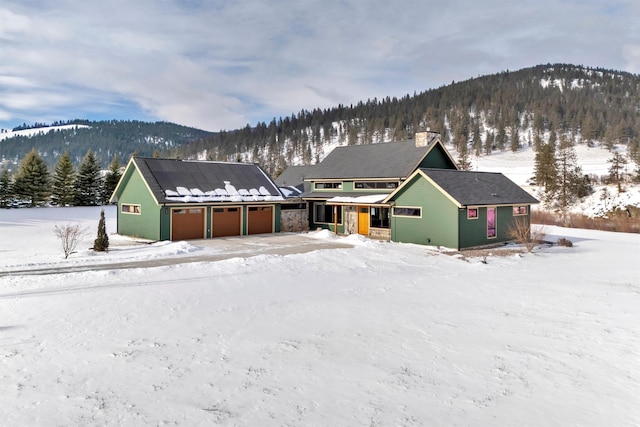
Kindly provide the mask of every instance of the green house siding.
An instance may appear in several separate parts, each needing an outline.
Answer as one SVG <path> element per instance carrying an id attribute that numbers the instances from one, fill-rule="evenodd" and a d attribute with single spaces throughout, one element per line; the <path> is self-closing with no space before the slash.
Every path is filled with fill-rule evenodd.
<path id="1" fill-rule="evenodd" d="M 422 177 L 417 175 L 408 185 L 394 196 L 395 207 L 421 207 L 422 218 L 411 218 L 391 215 L 391 240 L 400 242 L 430 245 L 439 245 L 453 248 L 457 248 L 458 242 L 457 212 L 458 208 L 443 194 Z"/>
<path id="2" fill-rule="evenodd" d="M 422 161 L 419 166 L 419 168 L 427 168 L 450 169 L 456 169 L 456 167 L 451 161 L 440 145 L 436 145 L 427 155 Z"/>
<path id="3" fill-rule="evenodd" d="M 496 206 L 497 218 L 496 225 L 497 223 L 496 238 L 487 238 L 487 207 L 478 207 L 478 219 L 467 219 L 467 208 L 459 209 L 460 237 L 460 249 L 511 241 L 508 230 L 512 223 L 518 219 L 525 219 L 529 224 L 530 220 L 529 215 L 513 216 L 513 206 Z M 527 208 L 527 212 L 531 211 Z"/>
<path id="4" fill-rule="evenodd" d="M 136 236 L 152 240 L 161 240 L 160 229 L 160 208 L 150 193 L 143 180 L 136 168 L 131 168 L 128 176 L 123 177 L 123 182 L 119 185 L 124 185 L 121 193 L 118 199 L 118 207 L 117 222 L 118 234 L 125 235 Z M 122 213 L 122 204 L 129 205 L 140 205 L 140 214 Z"/>

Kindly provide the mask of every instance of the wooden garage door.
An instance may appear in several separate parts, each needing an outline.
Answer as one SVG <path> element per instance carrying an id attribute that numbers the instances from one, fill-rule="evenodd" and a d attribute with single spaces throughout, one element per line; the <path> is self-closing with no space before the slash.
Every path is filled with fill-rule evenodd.
<path id="1" fill-rule="evenodd" d="M 241 234 L 241 211 L 239 207 L 231 207 L 219 208 L 213 208 L 212 219 L 212 237 L 236 236 Z"/>
<path id="2" fill-rule="evenodd" d="M 183 209 L 172 209 L 172 240 L 176 241 L 177 240 L 200 239 L 204 238 L 204 208 L 187 208 Z"/>
<path id="3" fill-rule="evenodd" d="M 259 207 L 248 207 L 248 234 L 273 233 L 273 206 L 261 206 Z"/>

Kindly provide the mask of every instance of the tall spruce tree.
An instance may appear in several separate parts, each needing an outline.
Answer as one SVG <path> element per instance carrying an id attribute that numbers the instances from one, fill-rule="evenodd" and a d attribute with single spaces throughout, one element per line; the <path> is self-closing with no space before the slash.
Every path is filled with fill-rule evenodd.
<path id="1" fill-rule="evenodd" d="M 94 246 L 93 247 L 94 251 L 107 251 L 109 246 L 109 239 L 106 230 L 105 216 L 104 209 L 101 210 L 100 218 L 98 226 L 97 236 L 94 242 Z"/>
<path id="2" fill-rule="evenodd" d="M 7 208 L 11 206 L 11 202 L 13 193 L 11 178 L 7 169 L 4 169 L 0 177 L 0 208 Z"/>
<path id="3" fill-rule="evenodd" d="M 59 206 L 67 206 L 73 204 L 75 200 L 75 190 L 74 186 L 76 177 L 74 167 L 71 161 L 69 154 L 65 151 L 59 159 L 56 165 L 53 177 L 52 194 L 52 202 L 56 203 Z"/>
<path id="4" fill-rule="evenodd" d="M 627 161 L 623 155 L 616 151 L 613 151 L 613 154 L 611 158 L 606 161 L 611 165 L 608 170 L 610 182 L 615 184 L 617 188 L 618 193 L 621 193 L 623 190 L 622 184 L 624 180 L 624 170 L 627 164 Z"/>
<path id="5" fill-rule="evenodd" d="M 25 157 L 22 161 L 17 175 L 14 182 L 14 192 L 17 198 L 28 201 L 30 207 L 44 204 L 47 200 L 50 194 L 51 187 L 49 171 L 45 162 L 33 148 Z"/>
<path id="6" fill-rule="evenodd" d="M 555 197 L 557 189 L 557 176 L 558 176 L 556 155 L 555 138 L 550 138 L 546 144 L 540 139 L 534 144 L 536 151 L 534 163 L 534 175 L 533 179 L 536 185 L 541 187 L 543 201 L 548 205 L 552 203 Z"/>
<path id="7" fill-rule="evenodd" d="M 100 174 L 100 167 L 92 150 L 89 150 L 83 159 L 79 167 L 75 183 L 75 205 L 80 206 L 92 206 L 96 205 L 101 201 L 102 181 Z"/>
<path id="8" fill-rule="evenodd" d="M 558 195 L 557 200 L 558 206 L 563 215 L 565 222 L 569 207 L 577 200 L 580 191 L 582 174 L 581 169 L 577 163 L 577 155 L 572 141 L 563 135 L 560 139 L 560 143 L 558 148 L 557 159 L 558 181 L 557 180 Z"/>
<path id="9" fill-rule="evenodd" d="M 117 185 L 121 177 L 120 166 L 117 155 L 115 154 L 109 167 L 109 170 L 105 176 L 104 183 L 104 190 L 102 200 L 102 204 L 107 204 Z"/>

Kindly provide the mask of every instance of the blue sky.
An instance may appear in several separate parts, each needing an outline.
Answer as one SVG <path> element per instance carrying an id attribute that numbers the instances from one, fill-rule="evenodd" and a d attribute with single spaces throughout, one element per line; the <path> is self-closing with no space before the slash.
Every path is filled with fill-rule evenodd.
<path id="1" fill-rule="evenodd" d="M 163 120 L 208 130 L 235 129 L 295 113 L 303 109 L 326 108 L 376 97 L 402 96 L 483 75 L 548 63 L 562 62 L 640 73 L 640 0 L 484 0 L 396 0 L 313 0 L 108 0 L 3 0 L 0 4 L 0 128 L 11 128 L 19 124 L 80 118 L 109 119 Z"/>

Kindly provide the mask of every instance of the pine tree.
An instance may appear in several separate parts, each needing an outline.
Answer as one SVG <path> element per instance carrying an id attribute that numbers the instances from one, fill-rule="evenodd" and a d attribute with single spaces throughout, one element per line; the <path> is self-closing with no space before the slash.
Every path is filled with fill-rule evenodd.
<path id="1" fill-rule="evenodd" d="M 10 207 L 12 198 L 12 185 L 10 176 L 8 170 L 5 168 L 0 176 L 0 208 L 6 208 Z"/>
<path id="2" fill-rule="evenodd" d="M 33 148 L 25 157 L 22 162 L 14 183 L 14 193 L 19 199 L 28 200 L 30 207 L 42 204 L 46 201 L 50 194 L 50 174 L 45 162 L 37 152 Z"/>
<path id="3" fill-rule="evenodd" d="M 75 180 L 75 171 L 68 153 L 65 151 L 58 161 L 54 172 L 52 190 L 52 201 L 59 206 L 65 206 L 70 205 L 74 202 L 75 196 L 74 186 Z"/>
<path id="4" fill-rule="evenodd" d="M 462 148 L 459 153 L 458 166 L 459 170 L 468 171 L 472 169 L 472 165 L 469 159 L 469 155 L 468 150 L 466 143 L 461 145 Z"/>
<path id="5" fill-rule="evenodd" d="M 555 197 L 557 189 L 557 180 L 558 176 L 555 141 L 551 138 L 546 144 L 539 142 L 536 150 L 534 168 L 534 175 L 533 179 L 536 185 L 542 188 L 543 199 L 546 204 L 551 204 Z"/>
<path id="6" fill-rule="evenodd" d="M 609 178 L 611 182 L 616 184 L 618 192 L 620 194 L 623 190 L 622 184 L 624 175 L 624 169 L 628 161 L 618 151 L 614 151 L 612 157 L 606 161 L 611 164 L 608 171 L 609 173 Z"/>
<path id="7" fill-rule="evenodd" d="M 104 209 L 101 210 L 100 218 L 98 226 L 97 237 L 94 242 L 94 246 L 93 247 L 94 251 L 108 251 L 109 244 L 109 240 L 108 235 L 106 231 L 105 216 Z"/>
<path id="8" fill-rule="evenodd" d="M 101 201 L 102 180 L 100 173 L 100 168 L 93 152 L 90 149 L 85 156 L 80 166 L 79 166 L 75 184 L 75 205 L 80 206 L 91 206 L 96 205 Z"/>
<path id="9" fill-rule="evenodd" d="M 511 134 L 511 142 L 510 144 L 512 153 L 513 152 L 517 152 L 520 146 L 519 135 L 518 129 L 514 126 L 512 129 Z"/>
<path id="10" fill-rule="evenodd" d="M 568 212 L 568 208 L 577 200 L 581 185 L 581 178 L 582 174 L 581 169 L 577 163 L 577 155 L 572 142 L 567 138 L 563 136 L 560 141 L 557 157 L 558 173 L 558 199 L 557 201 L 566 223 L 566 216 Z"/>
<path id="11" fill-rule="evenodd" d="M 120 166 L 117 155 L 115 154 L 109 167 L 109 170 L 105 176 L 104 183 L 104 189 L 102 203 L 107 204 L 117 185 L 121 177 Z"/>

